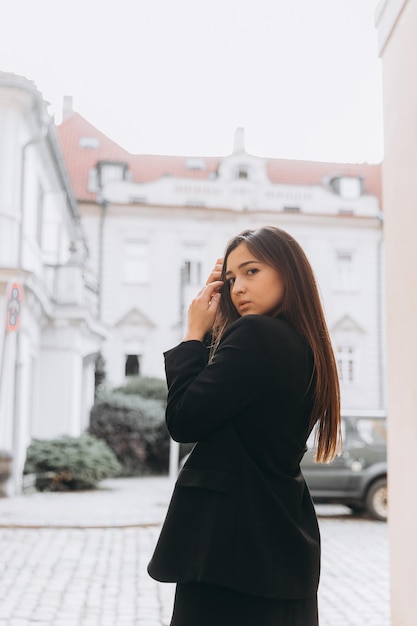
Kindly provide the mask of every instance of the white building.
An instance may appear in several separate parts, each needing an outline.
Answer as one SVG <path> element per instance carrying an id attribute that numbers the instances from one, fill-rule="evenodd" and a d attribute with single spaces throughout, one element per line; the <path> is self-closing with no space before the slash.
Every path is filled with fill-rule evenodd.
<path id="1" fill-rule="evenodd" d="M 32 438 L 50 438 L 67 434 L 77 436 L 85 430 L 94 396 L 94 363 L 105 335 L 98 321 L 98 295 L 97 282 L 86 268 L 87 246 L 81 230 L 77 206 L 58 141 L 55 127 L 47 111 L 47 105 L 33 83 L 21 77 L 0 72 L 0 367 L 0 448 L 13 454 L 13 478 L 7 490 L 11 493 L 20 491 L 27 446 Z"/>
<path id="2" fill-rule="evenodd" d="M 382 327 L 382 224 L 380 194 L 380 165 L 320 163 L 259 158 L 245 153 L 243 129 L 236 130 L 233 153 L 223 158 L 142 156 L 132 155 L 106 137 L 73 110 L 67 100 L 63 122 L 58 128 L 62 148 L 78 202 L 83 225 L 91 252 L 91 261 L 102 285 L 100 306 L 101 318 L 109 334 L 103 350 L 109 382 L 113 386 L 123 383 L 126 375 L 134 373 L 163 377 L 163 352 L 181 339 L 187 303 L 205 280 L 217 258 L 222 255 L 228 239 L 243 229 L 265 225 L 276 225 L 291 232 L 306 250 L 317 275 L 340 368 L 343 408 L 348 409 L 382 409 L 385 405 L 384 380 L 384 347 Z"/>

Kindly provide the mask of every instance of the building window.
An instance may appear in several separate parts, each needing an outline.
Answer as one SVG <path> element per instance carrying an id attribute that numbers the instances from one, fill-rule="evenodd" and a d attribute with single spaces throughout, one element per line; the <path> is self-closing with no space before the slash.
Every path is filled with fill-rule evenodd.
<path id="1" fill-rule="evenodd" d="M 332 190 L 343 198 L 346 199 L 356 199 L 360 197 L 362 193 L 363 184 L 361 177 L 349 176 L 336 176 L 329 181 L 329 184 Z"/>
<path id="2" fill-rule="evenodd" d="M 339 193 L 342 198 L 349 199 L 356 199 L 360 197 L 362 189 L 361 179 L 357 177 L 341 177 L 339 183 Z"/>
<path id="3" fill-rule="evenodd" d="M 207 167 L 205 159 L 197 157 L 190 157 L 186 159 L 186 168 L 190 170 L 192 170 L 203 171 L 207 169 Z"/>
<path id="4" fill-rule="evenodd" d="M 353 346 L 338 346 L 337 351 L 337 361 L 339 373 L 340 382 L 343 384 L 352 384 L 355 380 L 355 354 Z"/>
<path id="5" fill-rule="evenodd" d="M 336 263 L 335 267 L 336 271 L 335 280 L 335 285 L 338 290 L 347 291 L 355 288 L 355 283 L 354 258 L 352 251 L 346 250 L 338 250 L 336 253 Z"/>
<path id="6" fill-rule="evenodd" d="M 123 277 L 125 282 L 130 283 L 148 283 L 150 278 L 149 255 L 149 245 L 147 242 L 139 241 L 125 241 L 124 246 L 124 258 Z"/>
<path id="7" fill-rule="evenodd" d="M 89 149 L 98 149 L 99 147 L 99 139 L 95 137 L 81 137 L 79 140 L 79 146 L 80 148 Z"/>
<path id="8" fill-rule="evenodd" d="M 97 164 L 98 175 L 99 183 L 101 188 L 107 184 L 113 182 L 122 181 L 126 179 L 126 176 L 128 167 L 127 163 L 123 162 L 115 162 L 99 161 Z"/>
<path id="9" fill-rule="evenodd" d="M 181 271 L 182 279 L 182 286 L 201 286 L 203 279 L 202 271 L 203 265 L 201 260 L 202 256 L 202 245 L 198 243 L 186 243 L 184 247 L 182 258 L 183 258 Z"/>
<path id="10" fill-rule="evenodd" d="M 140 355 L 130 354 L 126 355 L 125 362 L 125 377 L 137 376 L 141 375 L 140 374 Z"/>
<path id="11" fill-rule="evenodd" d="M 185 260 L 183 266 L 183 284 L 186 285 L 193 286 L 191 285 L 199 286 L 201 285 L 202 277 L 202 265 L 200 261 L 194 260 Z"/>
<path id="12" fill-rule="evenodd" d="M 239 165 L 236 172 L 236 178 L 241 179 L 247 179 L 249 178 L 248 167 L 245 165 Z"/>

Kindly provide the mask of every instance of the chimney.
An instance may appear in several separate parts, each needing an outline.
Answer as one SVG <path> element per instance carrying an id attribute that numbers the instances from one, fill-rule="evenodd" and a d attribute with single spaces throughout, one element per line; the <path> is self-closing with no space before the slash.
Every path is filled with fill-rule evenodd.
<path id="1" fill-rule="evenodd" d="M 233 152 L 236 153 L 240 153 L 245 152 L 244 139 L 244 128 L 242 127 L 238 127 L 235 132 L 234 139 L 234 145 Z"/>
<path id="2" fill-rule="evenodd" d="M 64 121 L 73 115 L 73 100 L 72 96 L 65 95 L 63 99 L 63 105 L 62 120 Z"/>

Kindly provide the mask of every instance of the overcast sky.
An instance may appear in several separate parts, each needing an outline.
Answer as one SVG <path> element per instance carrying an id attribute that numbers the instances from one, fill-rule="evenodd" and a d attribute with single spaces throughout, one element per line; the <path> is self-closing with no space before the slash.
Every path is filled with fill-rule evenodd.
<path id="1" fill-rule="evenodd" d="M 383 157 L 381 63 L 378 57 L 374 15 L 378 0 L 70 0 L 1 0 L 0 70 L 23 75 L 34 81 L 55 114 L 56 122 L 60 121 L 64 94 L 73 97 L 74 109 L 111 138 L 133 153 L 222 156 L 232 152 L 234 130 L 239 126 L 245 127 L 246 151 L 259 156 L 354 162 L 379 162 Z"/>

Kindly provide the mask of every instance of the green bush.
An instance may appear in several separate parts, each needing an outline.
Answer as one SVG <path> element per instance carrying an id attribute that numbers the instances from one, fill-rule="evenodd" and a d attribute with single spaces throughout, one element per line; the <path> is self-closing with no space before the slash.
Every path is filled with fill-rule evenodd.
<path id="1" fill-rule="evenodd" d="M 41 491 L 59 491 L 95 488 L 100 480 L 121 474 L 121 467 L 114 454 L 105 442 L 92 436 L 85 434 L 78 438 L 66 436 L 52 440 L 33 440 L 28 448 L 24 473 L 35 473 L 36 477 L 35 487 Z"/>
<path id="2" fill-rule="evenodd" d="M 165 423 L 165 403 L 155 399 L 142 397 L 129 392 L 119 390 L 114 392 L 103 392 L 99 394 L 91 412 L 89 433 L 104 440 L 113 451 L 122 466 L 122 475 L 131 476 L 149 474 L 162 474 L 168 472 L 169 456 L 169 436 Z"/>
<path id="3" fill-rule="evenodd" d="M 167 392 L 167 386 L 165 381 L 158 378 L 134 376 L 135 377 L 130 377 L 125 385 L 114 390 L 116 393 L 131 394 L 140 396 L 146 398 L 160 400 L 166 404 Z"/>

